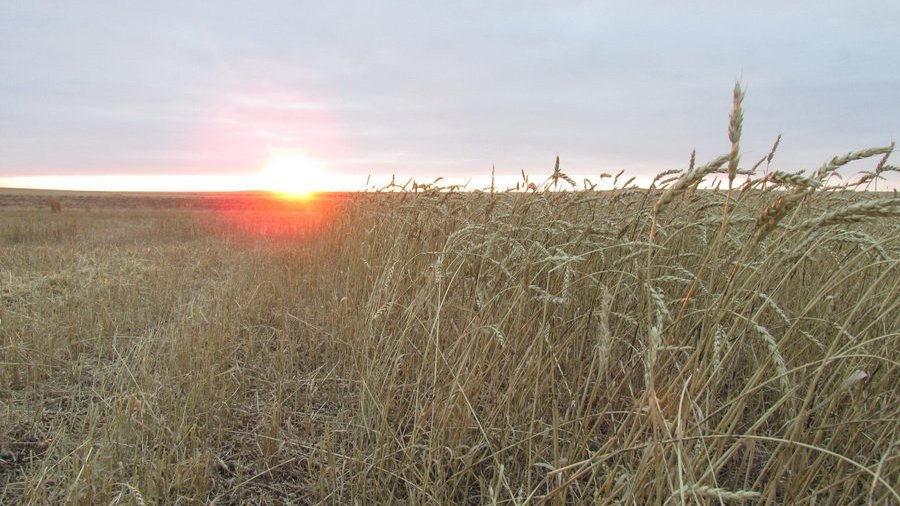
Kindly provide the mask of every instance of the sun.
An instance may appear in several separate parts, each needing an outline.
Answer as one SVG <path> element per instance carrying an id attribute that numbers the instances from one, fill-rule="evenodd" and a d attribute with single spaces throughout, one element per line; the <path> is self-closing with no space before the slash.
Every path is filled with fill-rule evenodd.
<path id="1" fill-rule="evenodd" d="M 294 199 L 308 199 L 314 196 L 317 187 L 324 177 L 325 173 L 322 163 L 309 157 L 301 151 L 293 150 L 272 150 L 260 174 L 263 189 L 270 191 L 284 197 Z"/>

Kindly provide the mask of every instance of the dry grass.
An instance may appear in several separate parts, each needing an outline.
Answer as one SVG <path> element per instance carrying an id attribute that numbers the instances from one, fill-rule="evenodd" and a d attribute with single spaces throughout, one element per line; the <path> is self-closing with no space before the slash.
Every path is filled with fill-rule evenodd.
<path id="1" fill-rule="evenodd" d="M 718 504 L 756 503 L 886 504 L 898 501 L 898 361 L 900 357 L 900 209 L 888 195 L 846 191 L 830 178 L 846 159 L 885 154 L 881 148 L 837 157 L 809 176 L 771 172 L 729 192 L 697 189 L 724 166 L 730 181 L 738 173 L 739 109 L 729 122 L 734 151 L 712 162 L 660 180 L 653 190 L 621 186 L 611 191 L 542 191 L 571 180 L 559 166 L 545 186 L 523 180 L 523 192 L 460 192 L 417 183 L 416 192 L 372 193 L 334 199 L 322 208 L 289 210 L 263 202 L 230 210 L 140 209 L 140 198 L 126 210 L 77 208 L 62 197 L 63 211 L 12 209 L 0 211 L 0 502 L 29 504 L 231 504 L 283 502 L 351 504 L 557 503 Z"/>

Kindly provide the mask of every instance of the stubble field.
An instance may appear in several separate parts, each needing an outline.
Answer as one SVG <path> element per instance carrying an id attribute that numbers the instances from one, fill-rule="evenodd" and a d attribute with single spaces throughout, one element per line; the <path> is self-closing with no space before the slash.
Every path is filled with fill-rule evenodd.
<path id="1" fill-rule="evenodd" d="M 775 172 L 729 192 L 697 189 L 700 180 L 728 176 L 733 155 L 658 178 L 650 190 L 631 187 L 620 177 L 611 191 L 547 191 L 581 184 L 558 169 L 544 185 L 523 180 L 519 192 L 459 192 L 452 188 L 409 186 L 403 191 L 324 196 L 309 202 L 288 202 L 260 195 L 56 195 L 63 212 L 51 213 L 43 193 L 5 192 L 0 210 L 0 504 L 243 504 L 288 502 L 313 504 L 748 503 L 886 504 L 898 501 L 898 361 L 900 357 L 900 202 L 894 195 L 839 190 L 832 174 L 850 159 L 867 157 L 883 172 L 889 146 L 836 158 L 808 177 Z"/>

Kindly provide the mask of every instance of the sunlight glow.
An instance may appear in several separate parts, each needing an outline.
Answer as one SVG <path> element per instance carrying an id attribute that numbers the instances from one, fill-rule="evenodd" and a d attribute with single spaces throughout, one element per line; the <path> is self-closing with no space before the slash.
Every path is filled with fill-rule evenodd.
<path id="1" fill-rule="evenodd" d="M 322 181 L 326 176 L 322 163 L 309 157 L 301 151 L 291 150 L 272 150 L 270 155 L 260 175 L 260 187 L 290 199 L 310 199 L 316 191 L 322 188 Z"/>

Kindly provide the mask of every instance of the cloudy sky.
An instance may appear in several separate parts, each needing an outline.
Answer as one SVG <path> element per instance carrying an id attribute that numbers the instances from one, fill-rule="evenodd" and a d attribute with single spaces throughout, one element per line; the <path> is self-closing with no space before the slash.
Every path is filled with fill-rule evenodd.
<path id="1" fill-rule="evenodd" d="M 208 176 L 221 178 L 260 171 L 278 153 L 301 153 L 326 172 L 364 183 L 367 174 L 401 174 L 419 177 L 488 175 L 493 164 L 498 174 L 548 174 L 558 154 L 567 173 L 589 176 L 622 169 L 638 177 L 685 166 L 694 147 L 701 161 L 728 151 L 727 126 L 733 83 L 739 79 L 746 86 L 744 137 L 745 162 L 765 155 L 778 133 L 785 135 L 774 166 L 784 170 L 813 169 L 838 153 L 891 143 L 900 133 L 900 2 L 627 2 L 415 2 L 185 1 L 119 2 L 4 0 L 0 12 L 0 187 L 12 177 L 94 176 L 94 185 L 111 175 Z"/>

